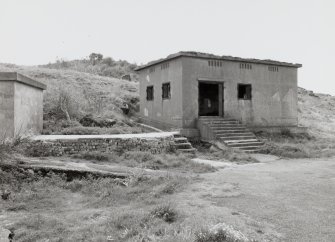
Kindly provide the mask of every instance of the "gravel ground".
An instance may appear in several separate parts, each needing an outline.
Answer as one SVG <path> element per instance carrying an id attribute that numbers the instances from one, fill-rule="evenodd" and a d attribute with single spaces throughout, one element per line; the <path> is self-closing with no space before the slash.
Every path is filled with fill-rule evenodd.
<path id="1" fill-rule="evenodd" d="M 335 241 L 335 158 L 313 160 L 309 159 L 293 159 L 289 160 L 258 157 L 261 163 L 242 165 L 227 166 L 214 173 L 201 175 L 199 182 L 194 184 L 185 192 L 179 195 L 180 206 L 184 206 L 185 212 L 196 218 L 203 219 L 204 224 L 212 225 L 218 222 L 224 222 L 232 225 L 250 237 L 263 241 Z"/>

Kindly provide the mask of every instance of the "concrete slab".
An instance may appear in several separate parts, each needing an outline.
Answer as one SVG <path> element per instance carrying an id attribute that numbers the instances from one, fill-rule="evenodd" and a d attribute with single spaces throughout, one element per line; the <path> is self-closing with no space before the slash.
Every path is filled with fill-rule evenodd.
<path id="1" fill-rule="evenodd" d="M 213 166 L 213 167 L 220 168 L 232 167 L 236 166 L 236 164 L 229 162 L 220 161 L 210 160 L 198 158 L 195 158 L 191 160 L 197 163 L 200 163 Z"/>
<path id="2" fill-rule="evenodd" d="M 262 154 L 256 153 L 258 154 L 249 154 L 253 157 L 259 161 L 259 162 L 264 163 L 275 161 L 281 159 L 281 158 L 274 155 Z"/>
<path id="3" fill-rule="evenodd" d="M 44 170 L 70 172 L 76 172 L 84 174 L 89 174 L 106 177 L 124 178 L 137 173 L 142 173 L 146 175 L 162 173 L 166 172 L 148 169 L 132 167 L 128 167 L 116 164 L 106 164 L 108 163 L 100 164 L 95 164 L 91 162 L 78 159 L 79 160 L 68 158 L 61 159 L 51 158 L 21 158 L 22 164 L 19 164 L 19 166 L 26 169 L 39 170 Z"/>

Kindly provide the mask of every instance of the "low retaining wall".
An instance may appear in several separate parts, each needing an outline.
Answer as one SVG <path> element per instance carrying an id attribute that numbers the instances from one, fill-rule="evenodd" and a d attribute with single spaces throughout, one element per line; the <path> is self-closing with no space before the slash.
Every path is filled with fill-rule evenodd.
<path id="1" fill-rule="evenodd" d="M 27 148 L 29 153 L 33 156 L 35 155 L 42 156 L 56 156 L 69 155 L 84 152 L 90 152 L 94 151 L 103 152 L 114 152 L 137 151 L 147 151 L 155 154 L 173 151 L 175 148 L 174 138 L 172 133 L 159 133 L 156 136 L 152 134 L 132 135 L 112 135 L 106 136 L 100 135 L 71 136 L 39 136 L 32 139 Z"/>

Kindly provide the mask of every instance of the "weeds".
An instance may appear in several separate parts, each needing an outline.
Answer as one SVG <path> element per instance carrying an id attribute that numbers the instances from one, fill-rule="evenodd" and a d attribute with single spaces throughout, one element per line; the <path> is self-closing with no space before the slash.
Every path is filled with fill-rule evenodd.
<path id="1" fill-rule="evenodd" d="M 311 155 L 304 145 L 300 144 L 288 143 L 283 143 L 267 142 L 261 149 L 261 153 L 269 154 L 274 155 L 281 157 L 292 158 L 309 158 L 312 156 Z"/>
<path id="2" fill-rule="evenodd" d="M 19 169 L 6 171 L 0 170 L 1 185 L 6 186 L 13 196 L 0 203 L 0 210 L 11 212 L 15 222 L 13 226 L 16 241 L 41 241 L 48 237 L 55 240 L 76 241 L 105 241 L 108 236 L 118 241 L 136 241 L 146 238 L 160 238 L 176 236 L 174 230 L 180 227 L 178 211 L 170 205 L 166 205 L 164 195 L 171 195 L 170 191 L 156 196 L 156 191 L 160 191 L 169 184 L 180 184 L 179 189 L 186 183 L 185 178 L 170 175 L 158 176 L 146 176 L 140 173 L 135 174 L 128 179 L 127 186 L 119 186 L 112 178 L 104 178 L 94 179 L 90 177 L 68 181 L 65 176 L 50 173 L 44 176 Z M 168 226 L 163 226 L 162 222 Z"/>
<path id="3" fill-rule="evenodd" d="M 11 139 L 7 139 L 4 137 L 3 136 L 0 140 L 0 161 L 2 161 L 6 159 L 12 153 L 16 147 L 16 146 L 20 144 L 22 140 L 22 138 L 18 136 L 17 138 Z"/>
<path id="4" fill-rule="evenodd" d="M 45 67 L 55 69 L 69 69 L 82 72 L 85 72 L 102 76 L 114 77 L 119 78 L 126 74 L 130 74 L 133 78 L 137 79 L 137 76 L 134 70 L 137 66 L 126 61 L 121 61 L 123 60 L 116 61 L 109 57 L 102 58 L 104 57 L 101 54 L 97 54 L 97 55 L 101 55 L 101 59 L 92 59 L 92 55 L 96 55 L 96 54 L 91 52 L 90 59 L 72 60 L 74 61 L 57 60 L 56 63 L 50 63 L 42 67 Z"/>
<path id="5" fill-rule="evenodd" d="M 108 154 L 100 152 L 85 152 L 81 153 L 72 155 L 73 158 L 89 160 L 94 161 L 109 161 L 110 157 Z"/>
<path id="6" fill-rule="evenodd" d="M 167 154 L 153 154 L 149 152 L 143 151 L 130 151 L 125 153 L 110 153 L 90 152 L 86 152 L 78 154 L 72 156 L 73 158 L 89 160 L 94 162 L 117 163 L 131 167 L 139 167 L 148 169 L 159 170 L 172 170 L 199 173 L 213 172 L 217 170 L 211 166 L 197 163 L 193 162 L 190 158 L 183 154 L 177 154 L 173 153 Z"/>
<path id="7" fill-rule="evenodd" d="M 91 135 L 108 134 L 112 134 L 135 133 L 141 133 L 142 131 L 143 130 L 139 127 L 135 126 L 130 126 L 123 123 L 120 123 L 110 128 L 90 127 L 83 127 L 79 122 L 75 121 L 68 122 L 66 121 L 60 121 L 58 125 L 56 121 L 50 121 L 50 120 L 44 122 L 44 127 L 43 134 L 48 135 Z"/>
<path id="8" fill-rule="evenodd" d="M 160 206 L 155 208 L 151 213 L 153 217 L 159 218 L 168 223 L 172 223 L 176 221 L 177 219 L 177 212 L 174 208 L 173 209 L 169 203 L 168 205 L 166 205 Z"/>
<path id="9" fill-rule="evenodd" d="M 259 162 L 259 161 L 249 154 L 237 149 L 231 148 L 230 148 L 219 142 L 217 142 L 212 144 L 211 148 L 209 149 L 210 153 L 209 154 L 207 153 L 206 155 L 211 157 L 215 159 L 222 159 L 227 160 L 232 162 L 243 163 L 255 163 Z"/>
<path id="10" fill-rule="evenodd" d="M 172 194 L 179 190 L 184 184 L 180 181 L 185 181 L 185 179 L 182 179 L 178 180 L 173 180 L 169 181 L 162 187 L 157 191 L 156 196 L 164 195 L 168 194 Z"/>
<path id="11" fill-rule="evenodd" d="M 334 140 L 314 137 L 307 132 L 299 133 L 293 133 L 287 129 L 283 129 L 280 133 L 256 132 L 256 135 L 261 139 L 265 139 L 265 144 L 261 150 L 262 153 L 275 155 L 277 156 L 291 158 L 308 158 L 329 157 L 335 155 L 335 144 Z"/>
<path id="12" fill-rule="evenodd" d="M 195 242 L 246 242 L 251 241 L 240 232 L 229 226 L 223 223 L 221 223 L 216 225 L 209 229 L 204 229 L 197 233 L 196 232 L 196 237 Z"/>

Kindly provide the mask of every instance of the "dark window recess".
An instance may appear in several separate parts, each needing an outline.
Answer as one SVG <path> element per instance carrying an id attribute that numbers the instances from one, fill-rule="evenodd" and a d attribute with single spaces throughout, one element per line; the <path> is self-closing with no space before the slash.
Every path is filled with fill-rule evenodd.
<path id="1" fill-rule="evenodd" d="M 163 63 L 161 66 L 161 70 L 169 68 L 169 63 Z"/>
<path id="2" fill-rule="evenodd" d="M 162 98 L 165 99 L 169 99 L 171 98 L 170 89 L 170 83 L 164 83 L 162 86 Z"/>
<path id="3" fill-rule="evenodd" d="M 278 72 L 279 70 L 278 66 L 268 66 L 268 70 L 274 72 Z"/>
<path id="4" fill-rule="evenodd" d="M 222 67 L 223 65 L 222 61 L 216 60 L 209 60 L 208 62 L 208 66 L 215 67 Z"/>
<path id="5" fill-rule="evenodd" d="M 251 84 L 238 84 L 238 99 L 251 100 L 251 96 L 252 97 L 251 93 L 252 87 L 251 89 Z"/>
<path id="6" fill-rule="evenodd" d="M 252 65 L 248 63 L 240 63 L 240 69 L 247 69 L 251 70 L 252 69 Z"/>
<path id="7" fill-rule="evenodd" d="M 146 90 L 146 95 L 147 95 L 146 99 L 149 101 L 154 99 L 154 87 L 152 86 L 148 86 Z"/>
<path id="8" fill-rule="evenodd" d="M 151 67 L 150 69 L 149 67 L 149 73 L 151 73 L 155 72 L 155 67 Z"/>

